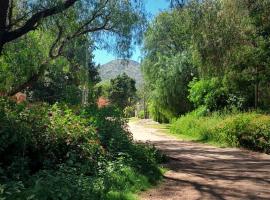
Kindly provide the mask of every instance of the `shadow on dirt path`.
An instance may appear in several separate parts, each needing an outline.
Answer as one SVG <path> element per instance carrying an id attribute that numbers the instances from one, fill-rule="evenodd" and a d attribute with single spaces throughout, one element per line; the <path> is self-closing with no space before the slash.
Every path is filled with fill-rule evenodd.
<path id="1" fill-rule="evenodd" d="M 233 199 L 253 200 L 257 199 L 259 200 L 270 199 L 270 156 L 268 155 L 235 148 L 218 148 L 203 144 L 183 141 L 177 139 L 160 133 L 158 129 L 146 127 L 150 124 L 155 123 L 149 120 L 142 120 L 137 122 L 128 124 L 135 140 L 139 140 L 145 142 L 147 141 L 153 144 L 170 158 L 168 163 L 165 166 L 170 170 L 165 174 L 164 182 L 158 187 L 144 193 L 139 197 L 143 200 L 178 200 L 182 199 L 187 200 Z"/>

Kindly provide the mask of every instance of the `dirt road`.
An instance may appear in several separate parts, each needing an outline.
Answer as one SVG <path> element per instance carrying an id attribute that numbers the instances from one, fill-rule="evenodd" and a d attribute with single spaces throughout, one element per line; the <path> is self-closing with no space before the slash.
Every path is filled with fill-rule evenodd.
<path id="1" fill-rule="evenodd" d="M 270 156 L 265 154 L 257 153 L 234 148 L 219 148 L 197 143 L 181 141 L 175 138 L 162 134 L 158 129 L 150 127 L 154 122 L 147 120 L 143 120 L 129 124 L 135 140 L 148 141 L 152 143 L 169 157 L 170 161 L 165 166 L 170 169 L 165 175 L 164 181 L 160 186 L 140 195 L 141 200 L 192 200 L 231 199 L 256 200 L 254 199 L 262 200 L 266 199 L 270 200 Z"/>

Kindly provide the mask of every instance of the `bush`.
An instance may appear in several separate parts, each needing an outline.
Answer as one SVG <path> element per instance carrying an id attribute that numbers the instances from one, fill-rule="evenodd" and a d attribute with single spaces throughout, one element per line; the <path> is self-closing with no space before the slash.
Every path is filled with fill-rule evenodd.
<path id="1" fill-rule="evenodd" d="M 6 169 L 7 175 L 14 176 L 22 169 L 30 174 L 41 169 L 50 168 L 54 167 L 55 165 L 67 162 L 83 162 L 89 160 L 96 160 L 96 153 L 101 151 L 98 139 L 93 126 L 89 126 L 87 120 L 73 114 L 72 111 L 66 108 L 62 110 L 57 104 L 51 107 L 50 107 L 45 104 L 28 106 L 24 105 L 17 106 L 13 103 L 7 103 L 1 99 L 0 104 L 0 124 L 1 139 L 0 137 L 1 146 L 0 150 L 1 164 L 2 168 Z"/>
<path id="2" fill-rule="evenodd" d="M 233 146 L 237 146 L 244 147 L 249 149 L 263 152 L 270 153 L 270 116 L 266 115 L 259 114 L 253 113 L 248 113 L 246 114 L 240 114 L 233 116 L 226 117 L 222 122 L 220 122 L 214 130 L 215 132 L 220 131 L 222 135 L 226 135 L 229 143 L 233 144 Z"/>
<path id="3" fill-rule="evenodd" d="M 161 178 L 161 174 L 157 166 L 161 162 L 164 160 L 160 157 L 160 153 L 154 148 L 151 146 L 142 144 L 134 143 L 133 142 L 131 133 L 129 132 L 126 125 L 127 120 L 121 117 L 123 114 L 118 110 L 113 107 L 107 107 L 100 109 L 97 113 L 93 107 L 89 107 L 83 111 L 85 116 L 94 116 L 94 124 L 97 128 L 97 132 L 101 142 L 102 146 L 113 155 L 117 156 L 119 155 L 124 156 L 127 160 L 126 162 L 135 168 L 142 174 L 146 175 L 152 183 Z"/>
<path id="4" fill-rule="evenodd" d="M 227 106 L 228 93 L 227 89 L 223 86 L 222 82 L 223 81 L 218 78 L 213 78 L 209 79 L 205 79 L 199 80 L 195 79 L 191 82 L 189 84 L 190 89 L 189 90 L 189 99 L 195 106 L 196 107 L 205 106 L 210 110 L 212 111 L 221 109 Z"/>
<path id="5" fill-rule="evenodd" d="M 178 119 L 174 120 L 171 126 L 170 130 L 172 133 L 184 135 L 193 139 L 193 138 L 200 141 L 212 141 L 210 137 L 211 137 L 211 132 L 210 134 L 211 127 L 215 124 L 219 122 L 219 117 L 218 115 L 210 117 L 204 117 L 196 114 L 198 114 L 195 110 L 194 112 L 187 114 L 183 116 Z"/>
<path id="6" fill-rule="evenodd" d="M 111 107 L 100 109 L 95 107 L 73 110 L 64 105 L 57 104 L 50 106 L 46 104 L 26 105 L 14 103 L 0 98 L 0 199 L 65 199 L 130 199 L 132 193 L 147 187 L 161 178 L 161 173 L 158 167 L 159 155 L 154 148 L 139 144 L 133 144 L 132 135 L 126 130 L 126 122 L 122 117 L 122 113 L 116 109 Z"/>
<path id="7" fill-rule="evenodd" d="M 180 134 L 189 137 L 189 138 L 206 142 L 215 143 L 224 146 L 238 147 L 242 147 L 250 149 L 267 153 L 270 153 L 270 116 L 250 112 L 252 113 L 244 113 L 226 114 L 214 113 L 208 116 L 197 116 L 193 113 L 190 113 L 174 121 L 171 127 L 171 132 L 176 134 Z"/>
<path id="8" fill-rule="evenodd" d="M 124 148 L 128 148 L 126 146 L 128 143 L 129 145 L 132 140 L 132 136 L 130 132 L 128 132 L 127 127 L 127 119 L 124 118 L 124 113 L 115 107 L 105 107 L 100 109 L 94 106 L 86 107 L 82 112 L 81 116 L 82 114 L 86 119 L 87 117 L 92 124 L 92 125 L 96 127 L 97 132 L 97 136 L 98 136 L 101 142 L 101 145 L 110 152 L 113 153 L 120 151 Z"/>
<path id="9" fill-rule="evenodd" d="M 138 112 L 138 118 L 143 119 L 145 118 L 145 114 L 143 110 L 142 110 Z"/>

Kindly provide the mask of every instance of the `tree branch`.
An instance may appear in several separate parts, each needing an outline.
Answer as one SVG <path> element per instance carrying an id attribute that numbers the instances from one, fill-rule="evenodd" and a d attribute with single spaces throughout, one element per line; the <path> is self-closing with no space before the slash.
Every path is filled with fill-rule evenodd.
<path id="1" fill-rule="evenodd" d="M 0 38 L 0 43 L 3 43 L 4 46 L 4 44 L 16 39 L 31 31 L 32 30 L 34 30 L 39 22 L 43 19 L 48 17 L 62 12 L 70 7 L 74 5 L 74 3 L 78 1 L 79 0 L 67 0 L 60 4 L 51 8 L 45 9 L 35 14 L 29 19 L 27 20 L 23 26 L 13 31 L 8 32 L 4 32 L 3 37 L 4 38 Z M 1 19 L 2 21 L 4 17 L 1 11 L 3 9 L 0 9 L 0 12 L 2 16 L 0 18 L 0 29 L 1 27 Z M 8 1 L 6 0 L 0 0 L 0 2 L 4 2 Z M 4 11 L 4 13 L 7 13 L 9 11 Z M 4 24 L 5 28 L 7 24 Z M 0 7 L 1 7 L 1 3 L 0 3 Z"/>
<path id="2" fill-rule="evenodd" d="M 22 84 L 12 89 L 11 91 L 7 92 L 6 96 L 12 96 L 19 92 L 20 92 L 27 88 L 32 87 L 33 84 L 36 83 L 36 82 L 44 73 L 47 67 L 48 63 L 49 62 L 44 62 L 40 67 L 39 71 L 31 76 Z"/>
<path id="3" fill-rule="evenodd" d="M 57 26 L 59 30 L 58 35 L 56 39 L 52 45 L 50 49 L 49 54 L 50 58 L 54 59 L 58 57 L 60 54 L 59 49 L 55 55 L 54 52 L 56 48 L 57 45 L 61 39 L 61 38 L 63 34 L 63 29 L 59 24 L 58 22 L 57 25 Z"/>
<path id="4" fill-rule="evenodd" d="M 56 50 L 57 43 L 59 43 L 61 39 L 62 33 L 59 28 L 59 34 L 61 33 L 61 35 L 59 35 L 52 47 L 50 53 L 51 58 L 56 58 L 62 54 L 64 47 L 66 44 L 75 38 L 88 33 L 93 32 L 91 33 L 103 30 L 111 30 L 111 27 L 108 27 L 108 23 L 109 23 L 112 12 L 108 12 L 104 17 L 104 13 L 100 11 L 106 7 L 106 6 L 109 1 L 110 0 L 106 0 L 106 1 L 103 6 L 102 6 L 93 13 L 91 18 L 86 22 L 79 27 L 76 31 L 68 36 L 67 35 L 65 39 L 62 39 L 61 43 L 57 49 L 57 51 L 55 54 L 51 54 L 52 52 Z M 87 26 L 88 26 L 98 18 L 103 16 L 103 17 L 104 18 L 102 24 L 92 27 L 87 28 Z M 59 25 L 58 23 L 58 26 L 60 29 Z"/>

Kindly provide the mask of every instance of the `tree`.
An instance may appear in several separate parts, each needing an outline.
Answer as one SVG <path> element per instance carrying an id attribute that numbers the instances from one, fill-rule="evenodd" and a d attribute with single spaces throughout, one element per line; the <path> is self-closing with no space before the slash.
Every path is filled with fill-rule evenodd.
<path id="1" fill-rule="evenodd" d="M 185 5 L 186 4 L 188 3 L 188 0 L 169 0 L 170 4 L 171 7 L 174 8 L 183 8 Z"/>
<path id="2" fill-rule="evenodd" d="M 232 95 L 236 95 L 240 98 L 246 98 L 246 103 L 245 108 L 250 107 L 257 108 L 263 105 L 260 99 L 261 94 L 265 94 L 266 89 L 269 82 L 269 37 L 269 24 L 268 20 L 264 20 L 269 14 L 270 1 L 264 1 L 225 0 L 221 1 L 209 1 L 193 3 L 187 6 L 191 17 L 191 28 L 193 36 L 194 55 L 196 63 L 200 70 L 200 76 L 204 78 L 215 76 L 224 77 L 228 88 Z M 248 86 L 253 84 L 253 88 Z"/>
<path id="3" fill-rule="evenodd" d="M 191 108 L 191 104 L 187 98 L 188 94 L 188 84 L 196 74 L 196 70 L 193 66 L 192 62 L 192 58 L 190 45 L 191 41 L 191 35 L 189 35 L 189 27 L 187 13 L 185 10 L 176 10 L 174 11 L 161 13 L 150 26 L 145 34 L 144 43 L 145 58 L 142 65 L 143 71 L 147 86 L 150 87 L 150 115 L 160 121 L 167 121 L 190 110 Z"/>
<path id="4" fill-rule="evenodd" d="M 20 91 L 32 86 L 44 73 L 49 63 L 53 60 L 65 55 L 69 44 L 77 38 L 86 35 L 94 41 L 95 45 L 99 43 L 108 47 L 108 49 L 113 49 L 125 57 L 130 56 L 130 48 L 133 42 L 141 36 L 140 32 L 143 28 L 142 24 L 145 18 L 143 8 L 141 2 L 131 0 L 127 1 L 109 0 L 78 0 L 52 1 L 48 0 L 44 1 L 34 1 L 31 3 L 10 0 L 8 1 L 1 0 L 2 10 L 0 16 L 2 23 L 2 27 L 0 31 L 1 52 L 6 50 L 7 44 L 12 43 L 16 39 L 20 40 L 24 37 L 28 37 L 28 32 L 43 31 L 52 36 L 53 40 L 47 42 L 50 47 L 46 54 L 48 55 L 38 67 L 37 71 L 29 73 L 23 83 L 16 85 L 9 90 L 2 92 L 6 95 L 11 96 Z M 114 38 L 116 42 L 107 46 L 101 38 L 104 34 Z M 9 20 L 6 19 L 9 13 Z"/>
<path id="5" fill-rule="evenodd" d="M 131 23 L 140 18 L 138 14 L 141 10 L 139 5 L 141 5 L 140 1 L 127 1 L 105 0 L 98 0 L 94 1 L 88 0 L 64 0 L 66 1 L 59 0 L 55 1 L 47 0 L 42 0 L 27 2 L 29 1 L 7 0 L 0 0 L 0 53 L 2 52 L 4 45 L 19 38 L 41 26 L 45 19 L 58 14 L 64 14 L 67 18 L 66 11 L 70 12 L 75 11 L 71 14 L 76 18 L 73 19 L 68 16 L 69 20 L 76 20 L 77 26 L 70 34 L 60 41 L 64 43 L 80 35 L 92 32 L 104 30 L 114 30 L 117 34 L 117 31 L 122 32 L 118 27 L 125 25 L 120 23 L 124 20 L 129 20 Z M 129 31 L 128 21 L 126 23 L 125 31 Z M 112 22 L 116 19 L 120 25 L 120 26 Z M 120 15 L 125 16 L 120 20 Z"/>
<path id="6" fill-rule="evenodd" d="M 42 1 L 26 2 L 28 1 L 22 2 L 15 0 L 0 0 L 0 55 L 4 45 L 12 41 L 17 39 L 31 31 L 36 29 L 40 24 L 41 20 L 54 15 L 62 12 L 66 10 L 70 7 L 74 5 L 78 0 L 72 0 L 58 1 L 52 5 L 50 1 L 43 2 L 43 5 L 49 4 L 45 9 L 42 5 Z"/>
<path id="7" fill-rule="evenodd" d="M 34 84 L 32 88 L 27 90 L 29 95 L 28 94 L 28 98 L 32 101 L 37 102 L 47 102 L 51 104 L 58 102 L 63 102 L 68 104 L 77 105 L 81 103 L 82 93 L 80 88 L 81 82 L 80 78 L 81 72 L 80 74 L 81 69 L 79 67 L 73 66 L 65 59 L 57 59 L 57 62 L 49 66 L 46 70 L 43 76 Z"/>
<path id="8" fill-rule="evenodd" d="M 41 73 L 43 74 L 43 68 L 40 67 L 47 58 L 48 53 L 50 48 L 50 42 L 54 39 L 48 34 L 44 34 L 41 30 L 37 30 L 28 34 L 27 37 L 23 37 L 13 42 L 6 45 L 5 50 L 0 58 L 0 93 L 11 93 L 10 97 L 17 92 L 12 92 L 15 88 L 19 91 L 27 87 L 26 83 L 28 83 L 32 81 L 36 81 L 36 77 Z"/>
<path id="9" fill-rule="evenodd" d="M 125 107 L 134 105 L 134 104 L 136 100 L 136 91 L 135 80 L 131 78 L 124 73 L 125 74 L 119 75 L 114 79 L 112 79 L 110 83 L 111 83 L 109 95 L 110 104 L 111 103 L 122 109 L 126 108 Z"/>
<path id="10" fill-rule="evenodd" d="M 147 84 L 143 83 L 139 88 L 137 92 L 139 99 L 139 110 L 140 108 L 139 113 L 142 107 L 143 110 L 143 116 L 146 120 L 149 116 L 149 108 L 150 92 L 151 92 L 150 89 Z"/>
<path id="11" fill-rule="evenodd" d="M 253 82 L 255 87 L 254 94 L 255 99 L 254 100 L 254 106 L 256 110 L 259 107 L 265 107 L 263 100 L 259 98 L 269 99 L 269 93 L 264 91 L 269 91 L 269 84 L 270 66 L 269 68 L 270 61 L 269 56 L 270 58 L 270 49 L 269 51 L 270 43 L 270 24 L 269 20 L 270 10 L 270 2 L 266 0 L 261 1 L 246 1 L 247 8 L 249 12 L 249 15 L 251 19 L 251 24 L 254 25 L 255 33 L 251 36 L 250 40 L 253 47 L 254 51 L 253 57 L 255 58 L 257 62 L 254 62 L 253 71 L 252 69 L 253 77 Z M 269 101 L 266 102 L 269 104 Z"/>

